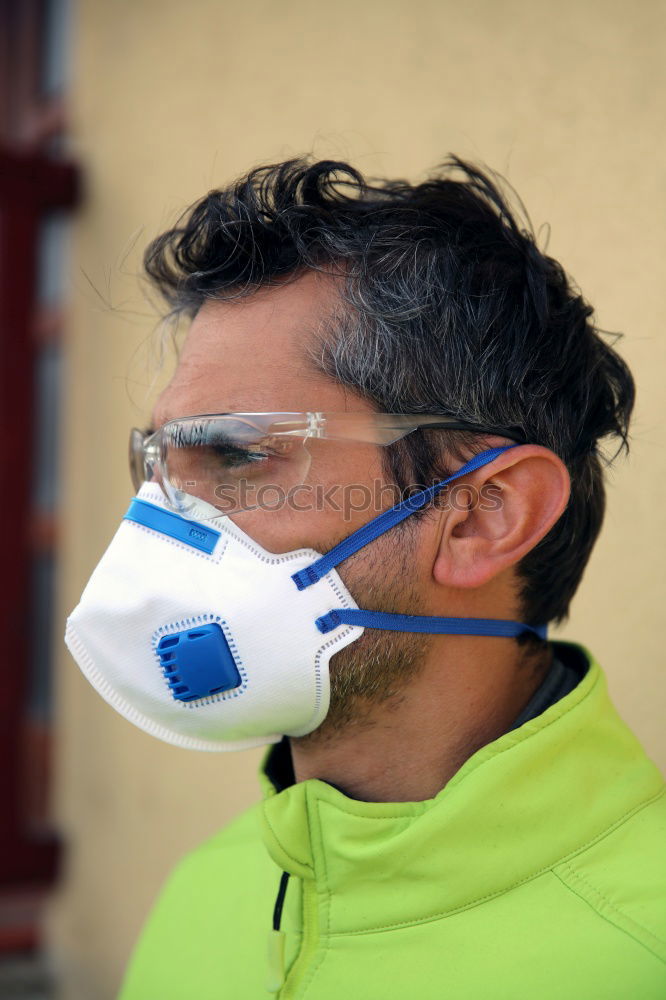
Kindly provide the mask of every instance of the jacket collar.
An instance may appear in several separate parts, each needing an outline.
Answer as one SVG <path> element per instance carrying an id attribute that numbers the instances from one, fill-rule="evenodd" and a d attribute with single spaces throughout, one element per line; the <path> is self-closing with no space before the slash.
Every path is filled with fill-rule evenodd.
<path id="1" fill-rule="evenodd" d="M 586 657 L 590 667 L 575 689 L 540 715 L 475 752 L 434 798 L 420 802 L 370 803 L 353 800 L 323 781 L 311 779 L 277 791 L 265 771 L 270 751 L 260 773 L 264 792 L 262 832 L 266 848 L 277 865 L 288 873 L 313 881 L 328 910 L 327 919 L 331 933 L 361 932 L 431 919 L 478 903 L 536 876 L 591 843 L 622 818 L 661 790 L 662 778 L 609 700 L 605 678 L 598 664 L 582 647 L 556 642 L 557 655 L 577 654 Z"/>

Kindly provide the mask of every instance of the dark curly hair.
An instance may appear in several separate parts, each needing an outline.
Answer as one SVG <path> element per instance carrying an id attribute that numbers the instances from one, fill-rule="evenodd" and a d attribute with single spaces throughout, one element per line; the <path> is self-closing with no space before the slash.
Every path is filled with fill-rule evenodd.
<path id="1" fill-rule="evenodd" d="M 519 564 L 523 620 L 531 625 L 564 620 L 601 527 L 605 504 L 603 462 L 597 443 L 614 436 L 625 450 L 635 391 L 631 372 L 593 324 L 593 312 L 557 262 L 540 250 L 522 203 L 513 212 L 496 176 L 452 155 L 422 184 L 400 180 L 368 180 L 348 163 L 304 157 L 257 167 L 226 188 L 214 190 L 188 208 L 176 225 L 149 243 L 143 261 L 148 276 L 169 305 L 169 316 L 194 316 L 204 300 L 243 297 L 261 287 L 297 277 L 306 269 L 334 270 L 344 276 L 341 304 L 313 358 L 318 367 L 387 412 L 440 413 L 478 424 L 521 428 L 527 439 L 551 449 L 567 464 L 573 486 L 568 506 L 550 532 Z M 466 433 L 419 431 L 386 450 L 387 471 L 404 490 L 409 482 L 427 483 L 448 473 L 447 463 L 465 449 L 482 450 L 484 443 Z"/>

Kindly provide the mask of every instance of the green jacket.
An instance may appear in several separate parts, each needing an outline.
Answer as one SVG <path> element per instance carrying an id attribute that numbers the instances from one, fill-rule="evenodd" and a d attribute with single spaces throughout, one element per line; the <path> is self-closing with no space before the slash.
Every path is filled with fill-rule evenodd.
<path id="1" fill-rule="evenodd" d="M 120 1000 L 269 1000 L 268 979 L 276 997 L 315 1000 L 566 1000 L 663 1000 L 666 996 L 666 802 L 663 779 L 610 702 L 602 669 L 578 647 L 591 660 L 587 673 L 574 690 L 542 714 L 477 751 L 433 799 L 418 802 L 370 803 L 352 800 L 325 782 L 307 779 L 278 793 L 263 773 L 265 800 L 184 859 L 172 874 L 146 926 L 127 973 Z M 283 871 L 289 873 L 279 933 L 271 931 L 274 906 Z M 280 987 L 280 948 L 284 947 L 285 979 Z"/>

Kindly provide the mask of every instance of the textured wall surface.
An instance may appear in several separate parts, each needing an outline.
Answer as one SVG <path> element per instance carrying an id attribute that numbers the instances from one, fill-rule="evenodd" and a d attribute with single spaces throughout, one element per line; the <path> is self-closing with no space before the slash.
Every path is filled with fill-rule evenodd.
<path id="1" fill-rule="evenodd" d="M 663 390 L 666 319 L 661 268 L 666 255 L 664 163 L 664 6 L 654 0 L 628 5 L 612 0 L 468 0 L 402 0 L 231 4 L 220 0 L 113 0 L 79 0 L 74 16 L 72 151 L 84 166 L 88 191 L 73 234 L 66 404 L 64 549 L 59 588 L 60 622 L 72 608 L 123 512 L 131 489 L 126 468 L 126 435 L 131 424 L 144 425 L 159 381 L 148 349 L 158 316 L 137 276 L 144 244 L 199 195 L 256 164 L 307 152 L 350 160 L 366 173 L 421 179 L 450 151 L 485 162 L 505 174 L 523 197 L 536 226 L 551 225 L 550 247 L 596 308 L 601 327 L 627 334 L 619 348 L 636 373 L 639 395 L 631 457 L 611 473 L 607 522 L 563 634 L 587 644 L 607 671 L 612 697 L 653 758 L 664 767 L 663 558 L 664 503 Z M 174 861 L 258 796 L 255 772 L 261 754 L 200 755 L 161 744 L 126 723 L 94 694 L 62 646 L 59 625 L 57 817 L 68 844 L 67 876 L 52 906 L 48 930 L 67 1000 L 111 1000 L 144 916 Z"/>

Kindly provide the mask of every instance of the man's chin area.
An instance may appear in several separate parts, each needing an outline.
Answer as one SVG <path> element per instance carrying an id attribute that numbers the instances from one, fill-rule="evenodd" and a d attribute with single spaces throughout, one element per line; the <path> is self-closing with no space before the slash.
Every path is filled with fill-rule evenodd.
<path id="1" fill-rule="evenodd" d="M 403 703 L 407 686 L 416 678 L 423 668 L 431 638 L 427 635 L 386 633 L 367 630 L 358 641 L 335 654 L 330 660 L 330 700 L 328 713 L 320 726 L 312 732 L 302 737 L 290 738 L 291 744 L 305 750 L 336 742 L 380 726 L 387 717 L 397 711 Z"/>

